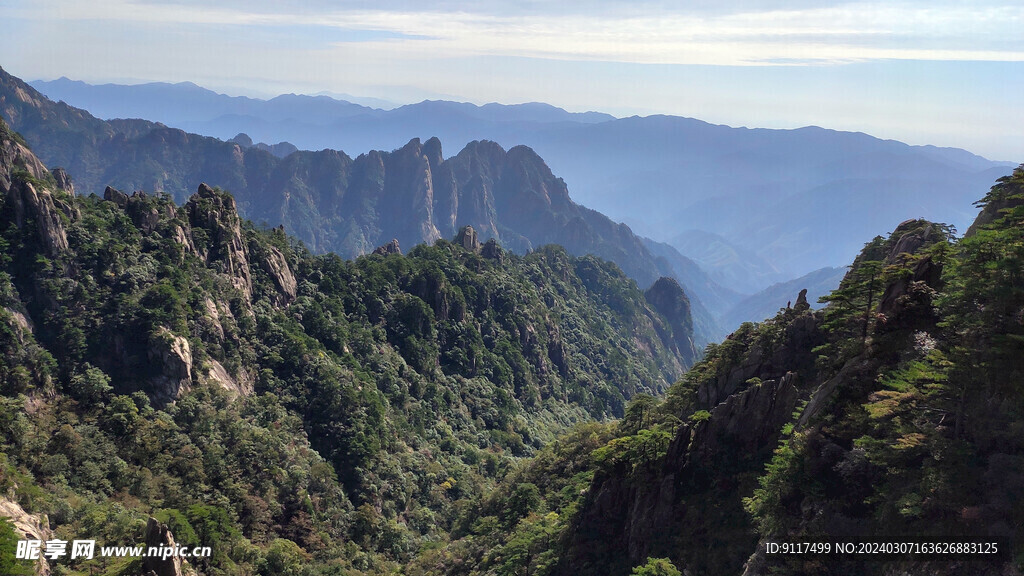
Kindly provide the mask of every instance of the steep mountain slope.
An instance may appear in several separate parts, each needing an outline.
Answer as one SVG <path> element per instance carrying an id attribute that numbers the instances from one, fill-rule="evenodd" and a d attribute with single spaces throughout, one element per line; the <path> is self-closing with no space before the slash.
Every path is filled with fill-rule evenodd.
<path id="1" fill-rule="evenodd" d="M 1024 276 L 1024 164 L 1009 177 L 1001 178 L 982 202 L 984 209 L 969 233 L 957 241 L 948 226 L 920 220 L 905 221 L 887 238 L 877 237 L 865 246 L 824 309 L 812 311 L 802 291 L 792 306 L 760 324 L 745 323 L 685 375 L 663 399 L 638 396 L 614 428 L 580 428 L 545 451 L 517 476 L 506 480 L 488 500 L 518 509 L 525 490 L 534 495 L 513 523 L 505 523 L 492 506 L 484 506 L 444 551 L 414 561 L 423 574 L 512 573 L 619 576 L 648 564 L 647 572 L 758 576 L 771 574 L 960 575 L 1020 574 L 1024 537 L 1020 496 L 1024 480 L 1021 437 L 1024 365 L 1024 292 L 1019 279 Z M 829 545 L 807 550 L 793 548 L 800 543 Z M 792 545 L 771 553 L 768 543 Z M 852 543 L 854 552 L 837 548 Z"/>
<path id="2" fill-rule="evenodd" d="M 142 120 L 101 121 L 62 103 L 52 103 L 19 80 L 0 71 L 0 112 L 50 166 L 59 165 L 75 176 L 79 193 L 99 192 L 106 186 L 167 192 L 182 203 L 195 181 L 210 182 L 233 192 L 242 216 L 274 226 L 282 225 L 316 252 L 334 251 L 347 258 L 365 254 L 395 238 L 404 248 L 453 237 L 461 226 L 471 225 L 483 241 L 493 237 L 509 250 L 522 254 L 544 244 L 561 244 L 572 254 L 593 254 L 616 263 L 644 288 L 660 277 L 674 275 L 673 266 L 655 258 L 629 228 L 573 202 L 564 181 L 554 176 L 543 160 L 528 148 L 519 145 L 507 151 L 492 142 L 471 142 L 458 155 L 444 160 L 439 139 L 413 140 L 394 152 L 370 152 L 353 159 L 340 151 L 299 152 L 280 159 L 258 148 L 198 136 Z M 699 346 L 718 338 L 721 332 L 713 318 L 704 317 L 697 325 Z"/>
<path id="3" fill-rule="evenodd" d="M 597 116 L 527 113 L 526 107 L 492 107 L 506 114 L 487 114 L 487 107 L 449 102 L 426 102 L 397 109 L 355 115 L 340 111 L 332 120 L 282 120 L 280 115 L 258 113 L 225 115 L 213 121 L 198 116 L 174 118 L 176 127 L 226 139 L 242 131 L 265 143 L 286 140 L 304 149 L 332 148 L 349 150 L 394 149 L 407 142 L 410 134 L 435 135 L 448 145 L 488 139 L 507 147 L 525 143 L 572 185 L 575 199 L 658 240 L 668 241 L 687 230 L 694 241 L 676 245 L 682 254 L 704 263 L 701 256 L 724 255 L 716 235 L 743 253 L 743 267 L 728 269 L 716 281 L 748 294 L 783 280 L 851 260 L 858 252 L 860 239 L 886 232 L 910 217 L 951 223 L 963 231 L 972 220 L 975 191 L 1011 171 L 1014 164 L 991 162 L 962 150 L 910 145 L 859 134 L 808 127 L 792 130 L 747 129 L 713 125 L 691 118 L 656 116 L 615 119 Z M 109 116 L 131 116 L 146 103 L 129 95 L 142 87 L 76 87 L 82 99 L 69 102 L 85 107 L 100 104 Z M 121 112 L 114 112 L 115 97 L 99 102 L 89 91 L 123 94 Z"/>
<path id="4" fill-rule="evenodd" d="M 559 247 L 545 246 L 524 257 L 505 252 L 494 241 L 480 246 L 470 228 L 461 230 L 456 243 L 443 240 L 401 256 L 394 247 L 351 261 L 312 255 L 278 229 L 259 231 L 239 217 L 232 196 L 204 184 L 181 206 L 165 195 L 105 190 L 104 197 L 71 195 L 65 174 L 54 177 L 7 126 L 0 121 L 0 454 L 0 487 L 31 514 L 47 513 L 59 537 L 87 534 L 108 543 L 138 542 L 150 513 L 171 528 L 179 542 L 214 546 L 215 555 L 196 564 L 203 574 L 283 574 L 286 566 L 314 563 L 313 574 L 393 572 L 422 546 L 445 539 L 452 522 L 502 476 L 515 457 L 529 455 L 570 423 L 621 415 L 628 397 L 661 392 L 694 360 L 685 295 L 672 283 L 648 298 L 615 266 L 591 256 L 574 259 Z M 57 564 L 87 574 L 102 562 L 62 559 Z M 140 573 L 127 559 L 106 568 Z"/>

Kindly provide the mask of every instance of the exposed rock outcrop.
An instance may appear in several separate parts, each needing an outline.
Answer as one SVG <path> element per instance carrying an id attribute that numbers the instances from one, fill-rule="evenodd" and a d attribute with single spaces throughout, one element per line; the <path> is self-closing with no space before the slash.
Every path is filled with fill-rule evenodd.
<path id="1" fill-rule="evenodd" d="M 810 305 L 807 300 L 807 294 L 808 290 L 805 288 L 799 292 L 796 302 L 792 308 L 798 312 L 802 312 L 810 309 Z"/>
<path id="2" fill-rule="evenodd" d="M 494 238 L 490 238 L 481 248 L 480 254 L 485 258 L 497 261 L 499 265 L 504 263 L 504 251 Z"/>
<path id="3" fill-rule="evenodd" d="M 55 199 L 49 188 L 57 188 L 54 180 L 43 164 L 10 130 L 0 119 L 0 190 L 13 212 L 15 225 L 22 229 L 28 220 L 32 221 L 47 254 L 52 257 L 68 250 L 68 243 L 63 219 L 77 216 L 71 206 Z"/>
<path id="4" fill-rule="evenodd" d="M 674 278 L 662 277 L 655 282 L 645 293 L 646 300 L 653 306 L 656 311 L 667 319 L 672 330 L 671 339 L 674 343 L 678 353 L 690 364 L 697 358 L 698 352 L 692 338 L 693 330 L 690 303 L 682 288 Z"/>
<path id="5" fill-rule="evenodd" d="M 233 396 L 250 396 L 254 391 L 253 383 L 244 369 L 240 369 L 239 377 L 233 377 L 223 365 L 213 358 L 207 359 L 208 367 L 204 377 L 207 382 L 219 386 Z"/>
<path id="6" fill-rule="evenodd" d="M 252 281 L 247 249 L 241 230 L 241 221 L 236 208 L 235 200 L 231 195 L 215 190 L 204 183 L 200 185 L 197 191 L 186 203 L 185 208 L 189 223 L 193 229 L 204 229 L 208 241 L 203 245 L 196 244 L 197 253 L 208 263 L 216 263 L 234 286 L 241 291 L 247 301 L 252 299 Z"/>
<path id="7" fill-rule="evenodd" d="M 1024 200 L 1020 199 L 1016 194 L 1003 195 L 1001 194 L 996 196 L 993 200 L 986 203 L 982 210 L 975 220 L 963 236 L 968 237 L 972 236 L 985 226 L 990 224 L 1001 216 L 1004 211 L 1017 207 L 1024 204 Z M 1000 179 L 995 188 L 1005 190 L 1011 181 L 1013 176 L 1008 176 Z M 1017 168 L 1018 171 L 1024 168 L 1023 164 Z"/>
<path id="8" fill-rule="evenodd" d="M 75 188 L 70 175 L 62 168 L 57 167 L 50 171 L 55 181 L 58 188 L 71 195 L 75 195 Z"/>
<path id="9" fill-rule="evenodd" d="M 146 556 L 143 560 L 143 570 L 146 576 L 183 576 L 182 563 L 181 557 L 173 556 L 167 558 Z M 172 533 L 166 525 L 151 517 L 148 521 L 144 535 L 146 546 L 150 548 L 175 548 L 176 544 Z"/>
<path id="10" fill-rule="evenodd" d="M 701 510 L 712 509 L 720 515 L 723 509 L 742 514 L 738 501 L 708 503 L 722 492 L 738 490 L 740 480 L 728 471 L 748 468 L 758 471 L 770 457 L 779 437 L 779 430 L 791 417 L 799 396 L 794 374 L 785 374 L 781 378 L 760 383 L 732 396 L 714 408 L 706 420 L 684 424 L 670 444 L 665 458 L 631 474 L 622 469 L 596 475 L 585 504 L 574 523 L 572 540 L 555 573 L 567 576 L 571 574 L 628 574 L 631 567 L 641 564 L 649 557 L 672 557 L 682 566 L 676 555 L 680 538 L 701 539 L 688 541 L 687 546 L 714 554 L 719 562 L 724 554 L 732 557 L 726 563 L 741 567 L 750 547 L 723 546 L 723 542 L 742 542 L 754 545 L 744 528 L 732 529 L 731 533 L 695 534 L 687 522 L 706 521 Z"/>
<path id="11" fill-rule="evenodd" d="M 267 252 L 261 261 L 262 267 L 271 277 L 278 292 L 277 305 L 285 305 L 291 302 L 296 298 L 298 285 L 295 277 L 291 270 L 283 253 L 275 247 L 267 245 Z"/>
<path id="12" fill-rule="evenodd" d="M 156 366 L 158 372 L 151 380 L 150 394 L 155 404 L 162 406 L 177 399 L 182 394 L 190 390 L 192 385 L 192 355 L 189 343 L 186 338 L 174 334 L 166 328 L 162 328 L 150 337 L 148 355 L 150 362 Z"/>
<path id="13" fill-rule="evenodd" d="M 478 240 L 477 233 L 472 226 L 464 226 L 459 232 L 455 239 L 455 243 L 461 246 L 466 250 L 472 252 L 479 252 L 481 244 Z"/>
<path id="14" fill-rule="evenodd" d="M 402 253 L 399 243 L 398 239 L 392 239 L 391 241 L 384 245 L 377 247 L 373 252 L 373 254 L 382 255 L 396 254 L 401 255 Z"/>
<path id="15" fill-rule="evenodd" d="M 53 537 L 47 517 L 39 514 L 29 514 L 16 502 L 4 497 L 0 497 L 0 518 L 5 518 L 13 525 L 15 532 L 20 539 L 46 541 Z M 49 576 L 51 572 L 47 559 L 41 555 L 36 562 L 35 571 L 35 576 Z"/>
<path id="16" fill-rule="evenodd" d="M 147 202 L 147 195 L 141 191 L 136 191 L 128 199 L 125 208 L 127 213 L 135 225 L 144 235 L 148 235 L 155 231 L 161 220 L 161 216 L 160 212 L 151 202 Z"/>
<path id="17" fill-rule="evenodd" d="M 816 355 L 812 350 L 825 342 L 824 334 L 820 330 L 819 321 L 816 316 L 808 312 L 796 313 L 795 309 L 789 313 L 794 315 L 783 329 L 781 341 L 768 350 L 755 342 L 727 371 L 701 383 L 697 391 L 697 406 L 701 409 L 710 409 L 732 394 L 746 386 L 751 379 L 758 378 L 762 380 L 777 379 L 789 372 L 800 374 L 811 374 L 814 370 Z M 731 334 L 729 340 L 734 339 Z"/>
<path id="18" fill-rule="evenodd" d="M 19 228 L 25 225 L 26 219 L 32 219 L 35 223 L 35 228 L 47 254 L 55 256 L 68 250 L 68 241 L 64 225 L 61 218 L 62 214 L 55 204 L 52 194 L 47 190 L 24 180 L 15 180 L 7 191 L 7 199 L 13 208 L 15 216 L 15 221 Z"/>
<path id="19" fill-rule="evenodd" d="M 103 199 L 114 203 L 122 208 L 126 208 L 128 201 L 128 195 L 110 186 L 107 186 L 104 191 L 103 195 Z"/>

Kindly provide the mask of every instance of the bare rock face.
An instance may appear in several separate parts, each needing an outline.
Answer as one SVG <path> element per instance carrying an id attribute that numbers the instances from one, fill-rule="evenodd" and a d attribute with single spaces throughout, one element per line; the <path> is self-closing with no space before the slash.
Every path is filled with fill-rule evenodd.
<path id="1" fill-rule="evenodd" d="M 912 275 L 896 279 L 887 286 L 879 302 L 878 315 L 879 320 L 875 331 L 882 332 L 909 328 L 928 329 L 937 321 L 932 305 L 932 299 L 941 285 L 942 266 L 934 262 L 930 256 L 925 256 L 916 262 Z"/>
<path id="2" fill-rule="evenodd" d="M 219 361 L 212 359 L 207 359 L 208 367 L 204 377 L 206 382 L 216 385 L 228 392 L 233 397 L 244 396 L 249 396 L 254 392 L 254 388 L 252 380 L 244 370 L 240 370 L 240 374 L 236 377 L 232 376 L 224 366 Z"/>
<path id="3" fill-rule="evenodd" d="M 473 252 L 479 252 L 481 246 L 478 240 L 477 233 L 472 226 L 464 226 L 459 232 L 456 238 L 455 243 L 463 247 L 465 250 Z"/>
<path id="4" fill-rule="evenodd" d="M 383 255 L 396 254 L 401 255 L 402 253 L 399 243 L 398 239 L 392 239 L 390 242 L 382 246 L 376 248 L 373 252 L 373 254 Z"/>
<path id="5" fill-rule="evenodd" d="M 20 539 L 45 541 L 51 539 L 53 536 L 46 515 L 30 514 L 23 509 L 18 503 L 0 496 L 0 517 L 5 518 L 13 525 L 15 532 Z M 35 576 L 48 576 L 52 573 L 46 559 L 41 554 L 36 566 Z"/>
<path id="6" fill-rule="evenodd" d="M 148 353 L 149 361 L 158 364 L 160 373 L 151 380 L 152 390 L 151 395 L 155 404 L 164 405 L 177 399 L 182 394 L 191 389 L 192 383 L 192 356 L 188 340 L 181 336 L 176 335 L 166 328 L 162 328 L 150 338 L 150 347 Z"/>
<path id="7" fill-rule="evenodd" d="M 20 228 L 24 226 L 27 220 L 33 220 L 41 241 L 50 256 L 54 256 L 68 249 L 68 243 L 62 217 L 74 217 L 75 213 L 70 206 L 56 200 L 53 195 L 46 187 L 52 185 L 53 178 L 39 159 L 19 141 L 4 123 L 0 119 L 0 194 L 4 195 L 14 214 L 15 224 Z"/>
<path id="8" fill-rule="evenodd" d="M 198 228 L 204 230 L 207 238 L 205 243 L 196 243 L 197 252 L 207 263 L 219 265 L 222 273 L 228 276 L 233 285 L 241 291 L 247 301 L 251 301 L 252 293 L 252 284 L 248 253 L 241 229 L 241 221 L 237 211 L 234 199 L 228 194 L 215 191 L 204 183 L 200 185 L 197 191 L 188 201 L 185 206 L 189 223 L 193 230 L 193 239 Z"/>
<path id="9" fill-rule="evenodd" d="M 143 569 L 145 576 L 183 576 L 182 559 L 178 557 L 169 557 L 165 559 L 157 557 L 144 557 L 143 562 Z M 146 525 L 145 536 L 146 547 L 155 547 L 174 548 L 176 544 L 172 534 L 166 525 L 151 517 Z"/>
<path id="10" fill-rule="evenodd" d="M 673 556 L 681 533 L 688 529 L 687 520 L 693 521 L 690 509 L 727 485 L 735 488 L 736 479 L 724 471 L 743 465 L 746 459 L 754 459 L 753 469 L 760 470 L 778 443 L 778 429 L 790 419 L 799 397 L 792 373 L 764 382 L 733 395 L 711 410 L 708 419 L 683 425 L 670 444 L 663 460 L 652 465 L 646 475 L 632 478 L 622 470 L 597 474 L 574 527 L 567 551 L 554 573 L 559 575 L 582 574 L 628 574 L 630 568 L 653 556 Z M 730 552 L 737 567 L 742 565 L 747 547 Z M 712 542 L 723 534 L 707 535 Z M 677 558 L 672 558 L 680 564 L 686 564 Z M 702 542 L 692 546 L 708 546 Z"/>
<path id="11" fill-rule="evenodd" d="M 291 302 L 296 298 L 297 292 L 297 281 L 289 266 L 285 257 L 278 249 L 272 246 L 267 246 L 267 253 L 261 262 L 263 268 L 271 277 L 279 294 L 276 304 L 285 305 Z"/>
<path id="12" fill-rule="evenodd" d="M 127 207 L 128 199 L 128 195 L 110 186 L 107 186 L 104 191 L 103 200 L 112 202 L 123 208 Z"/>
<path id="13" fill-rule="evenodd" d="M 71 195 L 75 195 L 75 189 L 70 176 L 64 169 L 59 167 L 53 169 L 51 173 L 55 180 L 58 188 L 66 192 Z"/>
<path id="14" fill-rule="evenodd" d="M 5 190 L 10 187 L 12 180 L 11 171 L 23 171 L 32 178 L 39 180 L 45 180 L 49 174 L 42 162 L 24 145 L 15 138 L 5 123 L 0 128 L 0 186 Z"/>
<path id="15" fill-rule="evenodd" d="M 679 353 L 690 366 L 698 356 L 698 352 L 692 338 L 693 331 L 690 302 L 682 288 L 674 278 L 662 277 L 653 284 L 645 293 L 645 297 L 654 309 L 668 320 L 672 331 L 672 341 Z"/>
<path id="16" fill-rule="evenodd" d="M 67 250 L 68 244 L 66 233 L 61 217 L 61 211 L 57 208 L 52 195 L 48 190 L 37 188 L 34 184 L 27 181 L 15 180 L 7 191 L 7 199 L 13 208 L 15 215 L 15 221 L 19 228 L 23 226 L 27 218 L 34 220 L 40 238 L 49 256 L 55 256 Z"/>

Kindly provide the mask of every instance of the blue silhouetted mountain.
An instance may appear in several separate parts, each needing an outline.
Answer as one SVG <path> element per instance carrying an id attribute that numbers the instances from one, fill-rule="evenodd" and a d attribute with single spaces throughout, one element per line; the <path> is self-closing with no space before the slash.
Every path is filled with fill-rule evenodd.
<path id="1" fill-rule="evenodd" d="M 374 109 L 324 97 L 286 95 L 269 100 L 227 97 L 189 85 L 94 86 L 62 80 L 35 83 L 43 92 L 104 117 L 143 117 L 194 132 L 226 139 L 243 132 L 260 142 L 291 142 L 300 149 L 391 150 L 403 146 L 413 135 L 436 136 L 451 147 L 477 140 L 492 140 L 507 149 L 521 144 L 529 146 L 572 187 L 574 199 L 618 221 L 629 222 L 640 234 L 670 243 L 684 231 L 694 232 L 676 249 L 698 261 L 728 244 L 742 256 L 742 261 L 726 260 L 722 269 L 707 268 L 714 279 L 747 294 L 778 281 L 849 261 L 860 249 L 862 239 L 884 233 L 906 219 L 921 217 L 966 228 L 974 214 L 975 191 L 1010 171 L 1015 164 L 993 162 L 959 149 L 909 145 L 862 134 L 807 127 L 794 130 L 749 129 L 709 124 L 696 119 L 662 115 L 616 119 L 597 113 L 574 113 L 537 103 L 509 106 L 427 101 L 390 110 Z"/>

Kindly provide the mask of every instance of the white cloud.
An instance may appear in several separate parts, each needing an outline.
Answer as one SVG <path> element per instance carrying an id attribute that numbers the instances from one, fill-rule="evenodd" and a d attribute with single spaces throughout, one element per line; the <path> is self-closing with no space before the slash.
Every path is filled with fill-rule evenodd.
<path id="1" fill-rule="evenodd" d="M 528 13 L 513 14 L 447 5 L 447 10 L 409 10 L 410 3 L 392 3 L 392 10 L 338 9 L 328 5 L 285 12 L 271 4 L 259 10 L 174 3 L 109 0 L 100 3 L 54 0 L 43 5 L 15 6 L 1 12 L 13 17 L 80 21 L 103 20 L 177 26 L 215 25 L 281 29 L 312 26 L 341 31 L 370 31 L 390 33 L 387 39 L 364 38 L 359 42 L 379 54 L 409 59 L 486 55 L 659 64 L 762 65 L 805 63 L 838 63 L 874 59 L 1024 61 L 1024 37 L 1018 33 L 1024 23 L 1024 6 L 994 4 L 989 6 L 954 4 L 864 2 L 823 6 L 818 2 L 776 2 L 774 11 L 739 9 L 722 14 L 703 10 L 651 14 L 648 3 L 629 13 L 607 9 L 588 15 L 575 11 L 545 14 L 536 6 Z M 293 48 L 299 48 L 305 40 L 301 32 L 289 36 Z"/>

